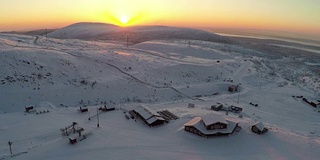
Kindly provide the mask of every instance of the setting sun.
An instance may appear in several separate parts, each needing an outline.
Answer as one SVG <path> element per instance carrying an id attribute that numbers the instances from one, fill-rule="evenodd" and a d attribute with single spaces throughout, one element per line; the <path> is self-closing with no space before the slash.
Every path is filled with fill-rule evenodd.
<path id="1" fill-rule="evenodd" d="M 319 6 L 319 1 L 311 0 L 284 0 L 280 1 L 276 0 L 263 0 L 259 1 L 251 0 L 235 1 L 231 0 L 217 1 L 201 0 L 197 1 L 187 0 L 160 0 L 107 0 L 103 1 L 99 0 L 67 0 L 69 1 L 58 0 L 54 1 L 46 0 L 41 1 L 37 0 L 2 0 L 0 3 L 1 8 L 0 15 L 0 31 L 23 30 L 29 30 L 43 28 L 57 28 L 78 22 L 98 22 L 109 23 L 121 26 L 148 25 L 159 25 L 185 27 L 214 28 L 225 28 L 256 29 L 292 32 L 295 33 L 306 34 L 314 37 L 315 35 L 320 36 L 320 21 L 318 21 L 320 13 Z M 46 6 L 54 6 L 48 8 Z M 59 12 L 56 12 L 58 8 Z"/>
<path id="2" fill-rule="evenodd" d="M 121 16 L 120 18 L 120 22 L 124 25 L 125 25 L 129 22 L 129 18 L 126 16 Z"/>

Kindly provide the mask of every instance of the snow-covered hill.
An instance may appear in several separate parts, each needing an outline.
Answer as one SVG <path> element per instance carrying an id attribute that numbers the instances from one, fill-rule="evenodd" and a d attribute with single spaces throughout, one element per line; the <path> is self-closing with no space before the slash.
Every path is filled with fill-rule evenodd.
<path id="1" fill-rule="evenodd" d="M 87 39 L 100 38 L 102 35 L 114 32 L 116 32 L 120 27 L 113 25 L 109 24 L 97 23 L 77 23 L 73 24 L 57 30 L 47 35 L 50 37 L 64 39 Z"/>
<path id="2" fill-rule="evenodd" d="M 87 23 L 83 22 L 74 24 L 55 31 L 49 34 L 48 36 L 53 38 L 68 39 L 74 39 L 97 40 L 111 40 L 118 41 L 127 42 L 127 37 L 130 44 L 138 43 L 152 40 L 171 39 L 176 39 L 199 40 L 216 42 L 225 43 L 232 43 L 228 38 L 224 37 L 211 33 L 201 30 L 185 28 L 181 28 L 161 26 L 144 26 L 124 27 L 120 27 L 108 24 L 100 23 Z"/>
<path id="3" fill-rule="evenodd" d="M 313 61 L 318 55 L 305 54 L 299 50 L 294 50 L 302 54 L 291 54 L 284 48 L 266 44 L 262 48 L 252 45 L 251 49 L 243 46 L 205 41 L 173 39 L 147 41 L 128 46 L 110 41 L 84 41 L 80 39 L 56 39 L 39 36 L 29 36 L 9 34 L 0 34 L 0 159 L 140 159 L 213 159 L 284 159 L 318 159 L 320 146 L 320 114 L 317 109 L 312 107 L 296 96 L 303 96 L 313 102 L 319 101 L 319 65 Z M 194 117 L 213 113 L 240 122 L 241 131 L 227 137 L 203 138 L 184 131 L 183 124 Z M 162 126 L 150 128 L 141 121 L 127 120 L 122 112 L 143 104 L 156 111 L 169 110 L 180 118 Z M 73 122 L 77 122 L 90 133 L 88 138 L 74 145 L 68 144 L 68 138 L 60 135 L 60 130 Z M 236 105 L 244 108 L 241 115 L 210 110 L 210 106 L 218 102 L 226 106 Z M 250 131 L 251 124 L 262 121 L 270 130 L 264 135 L 256 135 Z M 115 111 L 100 114 L 100 128 L 97 127 L 96 109 L 103 104 L 116 107 Z M 228 85 L 240 85 L 240 92 L 228 92 Z M 36 112 L 24 114 L 24 106 L 35 106 Z M 86 104 L 90 112 L 82 114 L 76 109 Z M 154 27 L 147 31 L 140 28 L 141 32 L 159 32 Z M 10 155 L 8 141 L 12 142 L 13 156 Z M 195 108 L 187 108 L 189 102 L 195 104 Z M 80 33 L 70 29 L 70 35 Z M 259 104 L 256 108 L 249 103 Z M 88 120 L 88 116 L 93 116 L 92 120 Z M 81 33 L 92 34 L 83 30 Z M 116 27 L 110 25 L 109 29 Z M 107 27 L 101 24 L 101 28 Z"/>

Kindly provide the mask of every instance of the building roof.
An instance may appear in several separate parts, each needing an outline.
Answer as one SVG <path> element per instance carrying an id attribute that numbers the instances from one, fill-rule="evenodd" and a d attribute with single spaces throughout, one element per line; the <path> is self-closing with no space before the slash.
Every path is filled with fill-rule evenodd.
<path id="1" fill-rule="evenodd" d="M 227 120 L 227 128 L 223 129 L 221 129 L 209 130 L 205 129 L 200 120 L 198 123 L 197 123 L 192 126 L 194 127 L 204 134 L 207 135 L 215 135 L 220 133 L 225 134 L 231 134 L 237 125 L 239 123 Z"/>
<path id="2" fill-rule="evenodd" d="M 225 134 L 231 134 L 237 125 L 239 123 L 230 120 L 226 120 L 221 116 L 214 114 L 208 114 L 210 115 L 202 116 L 203 117 L 197 116 L 195 117 L 183 125 L 186 126 L 192 126 L 199 130 L 201 132 L 206 135 L 215 135 L 220 133 Z M 204 119 L 202 118 L 205 118 L 207 122 L 210 122 L 210 124 L 215 124 L 211 122 L 219 122 L 227 124 L 227 128 L 222 129 L 208 130 L 204 127 L 202 122 L 203 122 Z"/>
<path id="3" fill-rule="evenodd" d="M 166 121 L 161 117 L 154 116 L 150 118 L 147 120 L 147 122 L 149 125 L 157 121 L 157 120 L 164 121 Z"/>
<path id="4" fill-rule="evenodd" d="M 208 126 L 219 122 L 227 125 L 228 123 L 222 116 L 215 114 L 208 114 L 204 116 L 202 116 L 202 120 L 205 125 Z"/>
<path id="5" fill-rule="evenodd" d="M 134 110 L 139 113 L 143 118 L 147 120 L 148 119 L 154 115 L 148 110 L 142 107 L 140 107 Z"/>
<path id="6" fill-rule="evenodd" d="M 252 126 L 256 126 L 260 131 L 263 131 L 265 127 L 262 123 L 263 122 L 259 122 L 257 123 L 256 123 Z"/>
<path id="7" fill-rule="evenodd" d="M 150 111 L 147 107 L 143 106 L 140 105 L 137 109 L 134 110 L 139 113 L 149 125 L 157 121 L 157 120 L 164 121 L 165 121 L 165 119 L 161 117 L 158 113 Z"/>
<path id="8" fill-rule="evenodd" d="M 153 116 L 157 116 L 161 117 L 159 114 L 151 110 L 145 106 L 139 105 L 141 106 L 139 106 L 134 110 L 137 112 L 145 119 L 147 120 L 148 119 L 152 117 Z"/>
<path id="9" fill-rule="evenodd" d="M 191 120 L 188 122 L 183 125 L 185 126 L 193 126 L 199 122 L 200 122 L 202 118 L 198 116 L 196 117 L 195 117 Z"/>
<path id="10" fill-rule="evenodd" d="M 72 140 L 76 140 L 78 136 L 76 135 L 69 135 L 68 138 Z"/>

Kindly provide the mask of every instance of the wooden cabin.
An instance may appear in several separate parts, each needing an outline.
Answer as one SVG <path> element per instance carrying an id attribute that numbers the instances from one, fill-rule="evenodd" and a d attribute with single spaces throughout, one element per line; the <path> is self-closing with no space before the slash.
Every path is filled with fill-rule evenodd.
<path id="1" fill-rule="evenodd" d="M 227 128 L 228 123 L 223 117 L 216 115 L 214 116 L 203 116 L 202 119 L 204 126 L 207 130 L 223 129 Z"/>
<path id="2" fill-rule="evenodd" d="M 201 117 L 199 116 L 195 117 L 184 125 L 185 127 L 185 131 L 187 131 L 203 137 L 223 136 L 226 136 L 233 133 L 235 131 L 239 131 L 240 129 L 240 125 L 239 127 L 238 122 L 236 122 L 229 120 L 224 119 L 222 116 L 214 114 L 209 114 Z"/>
<path id="3" fill-rule="evenodd" d="M 311 101 L 309 101 L 305 98 L 302 99 L 302 100 L 310 105 L 315 108 L 317 108 L 317 104 Z"/>
<path id="4" fill-rule="evenodd" d="M 218 111 L 222 109 L 223 105 L 221 104 L 215 104 L 217 105 L 212 105 L 211 108 L 211 110 Z"/>
<path id="5" fill-rule="evenodd" d="M 25 106 L 25 112 L 30 112 L 34 110 L 34 106 Z"/>
<path id="6" fill-rule="evenodd" d="M 87 112 L 88 112 L 88 108 L 84 108 L 80 107 L 79 111 L 82 113 Z"/>
<path id="7" fill-rule="evenodd" d="M 73 145 L 73 144 L 77 143 L 77 137 L 75 136 L 71 136 L 67 137 L 69 138 L 69 143 Z"/>
<path id="8" fill-rule="evenodd" d="M 143 106 L 141 106 L 137 107 L 137 108 L 133 110 L 134 114 L 142 120 L 149 126 L 150 126 L 150 127 L 159 125 L 163 124 L 167 121 L 157 113 L 152 111 L 149 109 Z"/>
<path id="9" fill-rule="evenodd" d="M 103 112 L 114 111 L 115 109 L 115 107 L 107 107 L 105 104 L 104 107 L 100 107 L 99 110 L 101 110 Z"/>
<path id="10" fill-rule="evenodd" d="M 195 108 L 195 104 L 191 103 L 188 103 L 188 108 Z"/>
<path id="11" fill-rule="evenodd" d="M 265 127 L 262 123 L 263 122 L 257 122 L 259 123 L 255 123 L 254 126 L 253 124 L 251 128 L 252 132 L 259 134 L 263 134 L 267 132 L 269 130 L 266 128 Z"/>
<path id="12" fill-rule="evenodd" d="M 228 87 L 228 91 L 231 92 L 237 92 L 238 91 L 238 87 L 240 86 L 237 85 L 231 85 Z"/>

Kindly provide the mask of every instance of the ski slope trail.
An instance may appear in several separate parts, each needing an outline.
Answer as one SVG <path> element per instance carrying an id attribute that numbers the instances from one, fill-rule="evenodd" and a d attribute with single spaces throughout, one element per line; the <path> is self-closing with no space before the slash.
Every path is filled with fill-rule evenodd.
<path id="1" fill-rule="evenodd" d="M 143 53 L 157 57 L 158 57 L 175 62 L 186 64 L 197 65 L 210 66 L 214 65 L 214 62 L 212 61 L 200 61 L 200 60 L 196 62 L 194 61 L 183 60 L 175 58 L 170 57 L 163 53 L 154 51 L 147 50 L 134 48 L 110 48 L 113 50 L 122 50 L 131 51 L 135 51 L 139 53 Z"/>
<path id="2" fill-rule="evenodd" d="M 117 70 L 121 73 L 127 76 L 144 85 L 147 86 L 159 89 L 170 89 L 186 97 L 194 100 L 198 100 L 202 101 L 203 100 L 199 98 L 195 98 L 188 95 L 171 86 L 157 86 L 150 83 L 145 82 L 134 76 L 133 75 L 126 72 L 115 65 L 107 62 L 103 60 L 99 59 L 90 58 L 90 55 L 86 56 L 80 54 L 76 54 L 72 52 L 68 51 L 68 53 L 65 49 L 63 50 L 59 49 L 45 48 L 39 48 L 35 47 L 35 49 L 42 49 L 52 51 L 56 51 L 74 56 L 74 57 L 81 58 L 87 60 L 93 61 L 93 62 L 105 64 Z M 146 51 L 133 49 L 135 51 L 142 51 L 151 54 L 152 52 L 150 53 Z M 35 44 L 37 44 L 39 37 L 36 37 L 35 41 Z M 158 55 L 153 53 L 152 55 Z M 164 56 L 160 56 L 163 58 L 164 58 Z M 119 48 L 122 49 L 124 48 Z"/>

